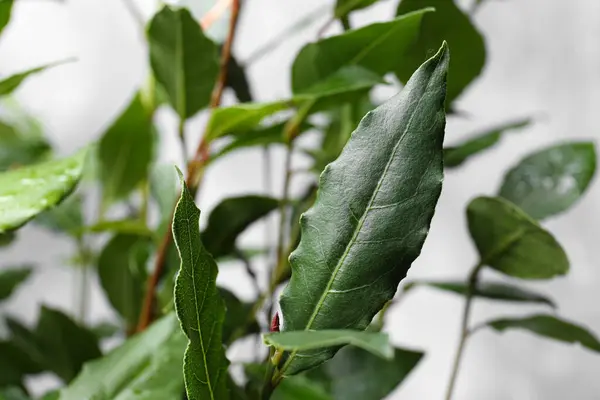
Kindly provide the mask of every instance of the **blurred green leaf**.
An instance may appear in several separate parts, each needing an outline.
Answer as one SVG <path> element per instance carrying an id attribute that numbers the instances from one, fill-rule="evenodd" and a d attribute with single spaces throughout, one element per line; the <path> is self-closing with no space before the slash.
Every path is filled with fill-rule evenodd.
<path id="1" fill-rule="evenodd" d="M 25 392 L 21 389 L 17 387 L 11 387 L 4 389 L 0 390 L 0 400 L 31 400 L 31 398 L 25 394 Z"/>
<path id="2" fill-rule="evenodd" d="M 387 334 L 378 332 L 371 332 L 352 330 L 347 329 L 345 330 L 316 330 L 294 331 L 277 332 L 265 334 L 263 336 L 264 343 L 279 349 L 291 351 L 299 351 L 310 350 L 348 345 L 359 347 L 379 357 L 387 359 L 392 359 L 394 355 L 394 351 L 389 342 Z"/>
<path id="3" fill-rule="evenodd" d="M 467 215 L 469 230 L 479 252 L 481 263 L 489 266 L 507 275 L 523 279 L 547 279 L 566 274 L 569 269 L 569 262 L 563 249 L 550 233 L 543 229 L 538 224 L 512 203 L 499 198 L 480 197 L 473 200 L 467 208 Z"/>
<path id="4" fill-rule="evenodd" d="M 11 13 L 13 4 L 13 0 L 4 0 L 0 1 L 0 34 L 1 34 L 10 21 Z"/>
<path id="5" fill-rule="evenodd" d="M 106 294 L 110 303 L 126 323 L 128 330 L 134 328 L 138 321 L 147 278 L 146 263 L 150 255 L 150 241 L 146 238 L 129 234 L 116 234 L 107 244 L 102 251 L 98 259 L 98 274 L 102 288 Z"/>
<path id="6" fill-rule="evenodd" d="M 406 15 L 389 22 L 377 23 L 318 41 L 304 46 L 294 61 L 292 69 L 292 88 L 294 94 L 301 93 L 329 77 L 344 67 L 351 66 L 359 66 L 371 71 L 380 76 L 397 69 L 404 61 L 406 53 L 413 41 L 417 38 L 422 16 L 432 9 L 428 9 Z M 437 46 L 443 41 L 439 39 Z"/>
<path id="7" fill-rule="evenodd" d="M 222 341 L 227 345 L 231 344 L 237 338 L 234 335 L 239 327 L 246 328 L 246 323 L 250 328 L 244 333 L 249 334 L 260 332 L 260 328 L 253 315 L 252 316 L 253 304 L 240 301 L 233 293 L 223 288 L 219 288 L 220 294 L 224 301 L 227 310 L 223 326 L 223 332 Z"/>
<path id="8" fill-rule="evenodd" d="M 60 392 L 57 388 L 56 390 L 52 390 L 46 393 L 41 397 L 40 396 L 39 400 L 60 400 Z"/>
<path id="9" fill-rule="evenodd" d="M 173 220 L 173 237 L 182 262 L 175 284 L 175 308 L 183 330 L 189 340 L 184 359 L 184 376 L 187 394 L 189 399 L 202 399 L 219 400 L 228 398 L 227 379 L 227 368 L 229 363 L 225 355 L 222 340 L 222 330 L 226 312 L 224 303 L 216 286 L 218 267 L 211 255 L 204 247 L 199 230 L 199 221 L 200 211 L 196 206 L 180 171 L 178 170 L 182 187 L 181 196 L 177 204 Z"/>
<path id="10" fill-rule="evenodd" d="M 158 205 L 160 220 L 159 227 L 156 234 L 162 235 L 170 225 L 174 208 L 179 196 L 179 190 L 177 186 L 177 175 L 172 164 L 155 164 L 151 171 L 150 178 L 150 191 L 152 196 Z"/>
<path id="11" fill-rule="evenodd" d="M 0 121 L 0 171 L 5 171 L 16 167 L 28 165 L 41 161 L 46 158 L 51 153 L 51 148 L 48 142 L 40 138 L 29 137 L 18 132 L 15 128 Z"/>
<path id="12" fill-rule="evenodd" d="M 540 336 L 568 343 L 577 343 L 587 348 L 596 352 L 600 352 L 600 343 L 595 335 L 584 327 L 564 320 L 551 315 L 534 315 L 523 318 L 507 318 L 490 321 L 485 324 L 500 332 L 507 330 L 516 329 L 527 330 Z"/>
<path id="13" fill-rule="evenodd" d="M 362 349 L 354 347 L 345 347 L 338 352 L 334 358 L 315 369 L 308 372 L 307 376 L 322 384 L 333 400 L 349 400 L 382 399 L 389 395 L 410 373 L 420 362 L 424 354 L 420 352 L 398 348 L 394 348 L 394 358 L 390 360 L 385 360 Z"/>
<path id="14" fill-rule="evenodd" d="M 13 242 L 16 238 L 16 236 L 15 232 L 10 231 L 12 232 L 0 233 L 0 248 L 3 247 L 8 246 L 13 243 Z"/>
<path id="15" fill-rule="evenodd" d="M 347 16 L 350 12 L 366 8 L 374 4 L 380 0 L 337 0 L 336 3 L 334 14 L 336 18 L 341 18 Z"/>
<path id="16" fill-rule="evenodd" d="M 110 338 L 116 335 L 120 330 L 119 326 L 109 322 L 102 322 L 97 324 L 90 328 L 90 329 L 99 340 Z"/>
<path id="17" fill-rule="evenodd" d="M 153 154 L 153 137 L 151 117 L 142 103 L 140 95 L 138 92 L 126 108 L 107 130 L 99 141 L 98 152 L 100 178 L 103 185 L 103 202 L 109 203 L 127 197 L 147 176 Z"/>
<path id="18" fill-rule="evenodd" d="M 2 207 L 0 211 L 0 233 L 19 227 L 40 213 L 58 204 L 71 193 L 80 178 L 85 158 L 87 153 L 87 148 L 68 158 L 54 160 L 5 172 L 0 174 L 0 198 L 2 198 Z"/>
<path id="19" fill-rule="evenodd" d="M 32 266 L 22 266 L 24 267 L 5 269 L 7 268 L 0 269 L 0 301 L 8 299 L 17 288 L 21 284 L 29 277 L 32 271 Z"/>
<path id="20" fill-rule="evenodd" d="M 232 141 L 211 156 L 210 163 L 234 151 L 250 147 L 285 143 L 285 139 L 283 134 L 287 121 L 284 122 L 264 127 L 260 127 L 243 132 L 232 134 Z M 303 123 L 300 128 L 300 132 L 304 132 L 313 126 L 307 123 Z"/>
<path id="21" fill-rule="evenodd" d="M 206 227 L 202 234 L 202 241 L 206 250 L 216 258 L 229 254 L 234 250 L 237 238 L 248 226 L 269 214 L 279 206 L 279 200 L 269 197 L 254 195 L 248 195 L 246 196 L 236 197 L 225 199 L 213 209 L 208 218 L 208 222 Z"/>
<path id="22" fill-rule="evenodd" d="M 14 90 L 18 88 L 22 82 L 30 76 L 37 73 L 44 71 L 52 67 L 60 65 L 74 60 L 63 60 L 59 61 L 34 68 L 25 71 L 0 80 L 0 96 L 5 96 L 11 94 Z M 0 14 L 2 11 L 0 9 Z M 0 15 L 0 19 L 2 18 Z M 1 26 L 1 20 L 0 23 Z"/>
<path id="23" fill-rule="evenodd" d="M 294 376 L 283 380 L 277 387 L 271 397 L 271 400 L 333 400 L 333 398 L 318 384 L 303 376 Z"/>
<path id="24" fill-rule="evenodd" d="M 577 142 L 556 145 L 534 153 L 528 156 L 506 174 L 499 195 L 517 205 L 533 218 L 540 220 L 565 211 L 575 203 L 586 191 L 595 173 L 596 165 L 596 154 L 593 142 Z"/>
<path id="25" fill-rule="evenodd" d="M 57 206 L 38 215 L 35 219 L 35 223 L 55 232 L 77 235 L 77 231 L 81 229 L 84 225 L 83 210 L 82 211 L 83 201 L 81 194 L 73 194 L 67 198 Z"/>
<path id="26" fill-rule="evenodd" d="M 231 88 L 234 92 L 239 102 L 244 103 L 251 102 L 253 98 L 250 87 L 249 81 L 244 67 L 237 61 L 236 57 L 232 55 L 229 60 L 227 71 L 227 75 L 226 86 Z"/>
<path id="27" fill-rule="evenodd" d="M 171 105 L 182 119 L 190 118 L 200 110 L 208 105 L 218 72 L 218 50 L 216 44 L 205 36 L 199 24 L 192 16 L 187 9 L 178 9 L 165 6 L 154 16 L 149 25 L 148 32 L 148 38 L 150 50 L 150 62 L 157 80 L 166 91 Z"/>
<path id="28" fill-rule="evenodd" d="M 488 299 L 515 302 L 523 302 L 542 303 L 550 306 L 556 309 L 556 304 L 549 297 L 515 285 L 499 282 L 487 282 L 483 281 L 478 283 L 472 296 Z M 405 286 L 405 291 L 411 290 L 414 286 L 427 286 L 463 295 L 467 295 L 469 286 L 468 282 L 458 281 L 415 281 Z"/>
<path id="29" fill-rule="evenodd" d="M 448 75 L 446 101 L 448 105 L 480 74 L 485 64 L 486 56 L 486 50 L 483 37 L 472 23 L 468 15 L 462 12 L 453 0 L 401 0 L 397 10 L 397 15 L 401 15 L 427 7 L 435 7 L 435 12 L 426 14 L 423 18 L 419 35 L 417 40 L 411 43 L 411 48 L 403 53 L 401 62 L 396 63 L 394 67 L 396 73 L 401 82 L 406 82 L 416 68 L 436 50 L 442 40 L 447 41 L 452 53 Z"/>
<path id="30" fill-rule="evenodd" d="M 121 400 L 156 400 L 179 399 L 183 390 L 182 358 L 185 347 L 185 337 L 180 331 L 179 324 L 174 314 L 169 314 L 152 324 L 147 330 L 140 334 L 134 335 L 104 357 L 86 364 L 82 371 L 68 387 L 62 389 L 60 393 L 60 400 L 102 399 Z"/>
<path id="31" fill-rule="evenodd" d="M 79 230 L 80 233 L 86 232 L 97 233 L 104 233 L 108 232 L 117 234 L 145 236 L 146 237 L 153 237 L 154 233 L 141 221 L 137 219 L 123 219 L 119 220 L 112 220 L 100 221 L 93 225 L 84 227 Z"/>
<path id="32" fill-rule="evenodd" d="M 444 168 L 451 168 L 460 166 L 471 157 L 477 155 L 498 143 L 505 132 L 510 131 L 525 127 L 531 123 L 530 118 L 517 121 L 504 124 L 484 131 L 474 135 L 469 139 L 457 145 L 444 148 Z"/>
<path id="33" fill-rule="evenodd" d="M 0 341 L 0 388 L 11 386 L 22 386 L 24 378 L 28 375 L 41 372 L 40 366 L 33 361 L 28 354 L 24 352 L 12 341 Z"/>

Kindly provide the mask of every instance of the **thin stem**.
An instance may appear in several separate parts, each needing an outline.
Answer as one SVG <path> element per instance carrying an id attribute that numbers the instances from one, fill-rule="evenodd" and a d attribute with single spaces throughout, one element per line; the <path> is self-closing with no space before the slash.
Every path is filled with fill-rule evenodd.
<path id="1" fill-rule="evenodd" d="M 182 157 L 182 161 L 185 165 L 187 163 L 188 155 L 188 150 L 187 143 L 185 135 L 185 120 L 181 117 L 178 126 L 178 135 L 181 148 Z"/>
<path id="2" fill-rule="evenodd" d="M 473 297 L 478 281 L 478 275 L 483 265 L 480 261 L 473 269 L 469 277 L 469 284 L 465 298 L 465 304 L 461 327 L 461 333 L 457 351 L 453 365 L 447 393 L 445 399 L 447 400 L 451 400 L 461 363 L 466 343 L 469 336 L 469 321 Z"/>
<path id="3" fill-rule="evenodd" d="M 276 355 L 274 348 L 270 348 L 270 354 L 267 361 L 267 370 L 265 375 L 264 382 L 261 392 L 261 400 L 269 400 L 275 388 L 272 379 L 274 375 L 275 369 L 275 363 L 271 362 L 272 358 Z"/>
<path id="4" fill-rule="evenodd" d="M 154 269 L 152 274 L 148 280 L 143 306 L 137 329 L 138 332 L 145 330 L 151 322 L 153 318 L 152 312 L 156 288 L 164 269 L 168 250 L 172 241 L 171 223 L 169 226 L 160 244 L 155 261 Z M 227 67 L 231 54 L 232 45 L 235 37 L 235 33 L 239 15 L 240 4 L 240 0 L 231 0 L 231 16 L 228 34 L 221 55 L 220 70 L 216 84 L 211 99 L 210 108 L 215 110 L 220 104 L 227 77 Z M 200 186 L 204 173 L 204 168 L 210 157 L 210 152 L 209 145 L 205 140 L 206 135 L 203 136 L 196 150 L 194 158 L 187 165 L 187 180 L 192 195 L 196 195 Z"/>
<path id="5" fill-rule="evenodd" d="M 89 310 L 90 277 L 89 276 L 89 266 L 87 260 L 87 250 L 83 239 L 80 235 L 76 241 L 78 254 L 82 262 L 79 271 L 79 279 L 78 286 L 79 292 L 77 300 L 77 311 L 76 313 L 77 319 L 81 324 L 85 324 L 87 315 Z"/>

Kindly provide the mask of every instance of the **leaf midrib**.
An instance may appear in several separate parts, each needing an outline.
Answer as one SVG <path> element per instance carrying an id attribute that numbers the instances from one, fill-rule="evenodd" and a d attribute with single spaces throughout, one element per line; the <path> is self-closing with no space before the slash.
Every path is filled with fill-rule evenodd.
<path id="1" fill-rule="evenodd" d="M 304 329 L 305 331 L 310 329 L 324 302 L 333 283 L 347 256 L 352 248 L 368 214 L 386 176 L 391 164 L 400 145 L 411 127 L 414 116 L 416 115 L 425 94 L 429 92 L 430 85 L 433 80 L 431 75 L 425 89 L 419 99 L 401 136 L 394 147 L 387 162 L 383 172 L 365 210 L 362 215 L 344 252 L 340 258 L 325 289 Z M 279 373 L 282 375 L 295 357 L 298 350 L 292 352 Z M 441 59 L 438 60 L 434 70 L 439 66 Z"/>

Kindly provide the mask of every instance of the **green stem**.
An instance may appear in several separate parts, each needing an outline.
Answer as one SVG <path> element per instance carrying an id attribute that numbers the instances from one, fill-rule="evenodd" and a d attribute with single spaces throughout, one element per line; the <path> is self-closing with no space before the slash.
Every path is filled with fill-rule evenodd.
<path id="1" fill-rule="evenodd" d="M 83 261 L 79 267 L 79 280 L 78 285 L 79 293 L 77 297 L 77 308 L 76 315 L 77 319 L 82 325 L 86 323 L 86 318 L 89 308 L 90 281 L 89 272 L 89 266 L 87 260 L 87 250 L 83 239 L 80 235 L 76 240 L 77 246 L 77 251 L 80 259 Z"/>
<path id="2" fill-rule="evenodd" d="M 447 392 L 445 399 L 447 400 L 451 400 L 464 352 L 466 342 L 469 336 L 469 321 L 473 297 L 477 286 L 478 279 L 478 275 L 483 266 L 483 262 L 479 262 L 472 270 L 469 277 L 469 283 L 465 297 L 465 304 L 461 327 L 461 333 L 457 352 L 454 361 Z"/>

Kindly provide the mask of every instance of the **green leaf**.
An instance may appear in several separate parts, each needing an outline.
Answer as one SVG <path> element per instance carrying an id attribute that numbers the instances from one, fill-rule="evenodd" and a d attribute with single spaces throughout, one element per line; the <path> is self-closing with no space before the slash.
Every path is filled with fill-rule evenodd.
<path id="1" fill-rule="evenodd" d="M 38 215 L 35 220 L 35 223 L 52 231 L 60 233 L 65 233 L 77 236 L 77 231 L 81 229 L 84 224 L 84 219 L 82 210 L 83 206 L 83 200 L 81 194 L 73 194 L 67 198 L 57 206 Z"/>
<path id="2" fill-rule="evenodd" d="M 507 275 L 523 279 L 547 279 L 568 273 L 569 262 L 563 249 L 550 233 L 543 229 L 538 224 L 512 203 L 499 198 L 480 197 L 473 200 L 467 208 L 467 215 L 469 230 L 479 252 L 481 263 L 489 266 Z"/>
<path id="3" fill-rule="evenodd" d="M 411 42 L 411 48 L 407 51 L 402 53 L 402 61 L 396 64 L 395 69 L 397 76 L 402 82 L 406 82 L 415 68 L 434 51 L 442 40 L 447 41 L 452 51 L 452 57 L 449 68 L 447 90 L 447 104 L 451 103 L 481 72 L 485 64 L 486 54 L 484 39 L 470 20 L 468 16 L 459 9 L 453 0 L 401 0 L 396 15 L 400 15 L 427 7 L 435 7 L 435 12 L 426 14 L 423 19 L 418 40 Z"/>
<path id="4" fill-rule="evenodd" d="M 0 96 L 5 96 L 10 94 L 21 85 L 21 83 L 25 80 L 30 76 L 46 70 L 47 69 L 69 62 L 74 60 L 63 60 L 30 69 L 20 73 L 15 74 L 9 77 L 0 80 Z"/>
<path id="5" fill-rule="evenodd" d="M 23 390 L 17 387 L 9 387 L 0 391 L 0 400 L 31 400 L 31 398 L 26 395 L 23 391 Z"/>
<path id="6" fill-rule="evenodd" d="M 394 355 L 394 351 L 389 342 L 387 334 L 378 332 L 369 332 L 344 329 L 338 330 L 315 330 L 295 331 L 277 332 L 265 334 L 263 336 L 264 343 L 279 349 L 297 352 L 300 351 L 320 349 L 336 346 L 351 345 L 361 348 L 379 357 L 387 359 L 392 359 Z"/>
<path id="7" fill-rule="evenodd" d="M 390 360 L 385 360 L 359 348 L 353 347 L 347 347 L 340 350 L 333 359 L 325 363 L 316 369 L 309 371 L 308 376 L 321 383 L 331 395 L 333 400 L 349 400 L 382 399 L 389 395 L 409 374 L 420 362 L 424 354 L 420 352 L 398 348 L 394 349 L 394 358 Z M 298 377 L 292 377 L 292 381 Z"/>
<path id="8" fill-rule="evenodd" d="M 222 328 L 225 317 L 225 306 L 216 286 L 218 267 L 214 260 L 204 247 L 200 237 L 199 224 L 200 210 L 195 206 L 193 197 L 186 186 L 182 173 L 178 170 L 182 186 L 182 193 L 176 207 L 173 222 L 173 237 L 181 259 L 181 267 L 176 280 L 175 289 L 175 309 L 180 320 L 182 328 L 189 340 L 184 359 L 184 375 L 187 394 L 189 400 L 205 399 L 218 400 L 230 398 L 227 387 L 227 362 L 222 342 Z"/>
<path id="9" fill-rule="evenodd" d="M 206 250 L 216 258 L 229 254 L 234 250 L 237 238 L 244 231 L 252 224 L 276 209 L 279 205 L 279 200 L 269 197 L 254 195 L 245 195 L 247 196 L 236 197 L 225 199 L 214 208 L 208 218 L 208 222 L 206 227 L 202 234 L 202 241 Z"/>
<path id="10" fill-rule="evenodd" d="M 15 386 L 22 386 L 24 377 L 29 374 L 33 374 L 41 372 L 42 370 L 36 362 L 30 358 L 28 354 L 24 352 L 15 344 L 13 340 L 8 341 L 0 341 L 0 387 Z"/>
<path id="11" fill-rule="evenodd" d="M 539 151 L 526 157 L 515 167 L 508 172 L 500 189 L 500 196 L 514 203 L 533 218 L 540 220 L 564 212 L 575 203 L 586 191 L 595 173 L 596 165 L 596 154 L 593 142 L 575 142 L 556 145 Z"/>
<path id="12" fill-rule="evenodd" d="M 457 167 L 461 165 L 471 157 L 480 153 L 490 148 L 499 142 L 505 132 L 510 131 L 525 127 L 531 123 L 530 118 L 517 121 L 504 124 L 484 131 L 474 135 L 469 139 L 457 145 L 444 148 L 444 168 L 450 168 Z"/>
<path id="13" fill-rule="evenodd" d="M 341 18 L 347 16 L 350 12 L 366 8 L 376 3 L 379 0 L 337 0 L 335 8 L 334 14 L 336 18 Z"/>
<path id="14" fill-rule="evenodd" d="M 524 288 L 510 284 L 499 282 L 485 282 L 478 282 L 473 295 L 477 297 L 495 300 L 514 302 L 529 302 L 546 304 L 556 309 L 555 302 L 546 296 Z M 416 286 L 428 286 L 442 290 L 456 293 L 462 295 L 466 295 L 468 291 L 468 282 L 458 281 L 417 281 L 405 286 L 405 292 Z"/>
<path id="15" fill-rule="evenodd" d="M 128 329 L 134 328 L 138 320 L 144 295 L 147 276 L 146 269 L 146 263 L 150 254 L 150 243 L 148 239 L 140 236 L 123 234 L 117 234 L 107 244 L 102 251 L 98 259 L 98 275 L 103 289 L 113 307 L 125 321 Z"/>
<path id="16" fill-rule="evenodd" d="M 153 237 L 154 233 L 146 226 L 144 222 L 137 219 L 122 219 L 120 220 L 114 220 L 100 221 L 95 224 L 90 226 L 83 227 L 77 232 L 104 233 L 109 232 L 117 234 L 133 235 L 149 237 Z"/>
<path id="17" fill-rule="evenodd" d="M 38 399 L 41 400 L 60 400 L 60 392 L 57 388 L 56 390 L 52 390 L 48 392 L 46 392 L 43 396 Z"/>
<path id="18" fill-rule="evenodd" d="M 120 327 L 110 322 L 102 322 L 97 324 L 90 328 L 90 329 L 99 340 L 106 339 L 110 338 L 116 335 L 120 331 Z"/>
<path id="19" fill-rule="evenodd" d="M 239 102 L 244 103 L 251 102 L 253 98 L 251 92 L 249 81 L 244 67 L 239 63 L 234 55 L 231 55 L 227 69 L 227 73 L 226 86 L 231 88 L 234 92 Z"/>
<path id="20" fill-rule="evenodd" d="M 151 117 L 148 113 L 143 104 L 139 93 L 137 93 L 123 112 L 103 135 L 99 142 L 98 151 L 100 178 L 103 185 L 103 199 L 107 203 L 127 197 L 147 176 L 153 154 L 153 137 Z"/>
<path id="21" fill-rule="evenodd" d="M 18 268 L 4 269 L 0 270 L 0 301 L 8 299 L 17 288 L 21 284 L 29 277 L 32 271 L 32 267 L 22 267 Z"/>
<path id="22" fill-rule="evenodd" d="M 87 152 L 87 148 L 68 158 L 49 161 L 31 166 L 13 170 L 0 174 L 0 228 L 0 233 L 19 227 L 40 213 L 60 203 L 75 187 L 81 175 L 84 162 Z"/>
<path id="23" fill-rule="evenodd" d="M 8 24 L 10 20 L 13 3 L 13 0 L 3 0 L 1 1 L 0 2 L 0 34 L 2 33 L 4 29 Z"/>
<path id="24" fill-rule="evenodd" d="M 158 82 L 163 86 L 166 91 L 171 105 L 182 119 L 190 118 L 200 110 L 208 105 L 218 72 L 218 50 L 216 45 L 204 35 L 200 26 L 187 9 L 177 9 L 165 6 L 154 16 L 149 25 L 148 36 L 150 51 L 150 63 Z"/>
<path id="25" fill-rule="evenodd" d="M 177 177 L 172 164 L 158 164 L 153 167 L 150 176 L 150 193 L 158 205 L 160 217 L 159 227 L 156 233 L 162 236 L 170 225 L 174 208 L 179 196 L 179 191 L 177 185 Z"/>
<path id="26" fill-rule="evenodd" d="M 233 293 L 223 288 L 219 288 L 220 295 L 223 299 L 226 306 L 226 316 L 224 321 L 222 339 L 224 343 L 228 345 L 238 338 L 236 335 L 239 327 L 246 328 L 246 323 L 248 323 L 248 328 L 246 334 L 256 333 L 260 332 L 260 328 L 253 315 L 253 304 L 240 301 Z"/>
<path id="27" fill-rule="evenodd" d="M 0 171 L 4 171 L 15 167 L 29 165 L 41 161 L 50 154 L 51 148 L 48 142 L 42 138 L 29 136 L 17 131 L 17 129 L 0 121 Z"/>
<path id="28" fill-rule="evenodd" d="M 427 9 L 406 15 L 389 22 L 377 23 L 355 30 L 305 45 L 295 59 L 292 69 L 292 88 L 294 94 L 301 93 L 329 77 L 344 67 L 357 65 L 382 76 L 397 69 L 403 62 L 411 43 L 417 38 L 422 17 L 427 12 L 433 10 Z"/>
<path id="29" fill-rule="evenodd" d="M 185 336 L 181 334 L 177 320 L 174 314 L 169 314 L 151 325 L 147 330 L 130 338 L 121 345 L 102 358 L 86 364 L 82 371 L 68 387 L 62 389 L 60 393 L 60 400 L 79 400 L 83 399 L 106 400 L 157 400 L 176 399 L 180 398 L 183 388 L 182 369 L 182 357 L 185 346 Z"/>
<path id="30" fill-rule="evenodd" d="M 299 246 L 290 256 L 292 276 L 280 299 L 284 331 L 336 329 L 366 329 L 374 316 L 395 294 L 398 284 L 405 276 L 411 264 L 419 254 L 427 233 L 441 189 L 442 172 L 442 145 L 445 124 L 444 107 L 445 78 L 449 55 L 444 43 L 439 52 L 417 70 L 402 92 L 365 116 L 337 160 L 325 168 L 320 178 L 319 191 L 314 206 L 301 217 L 301 240 Z M 281 374 L 291 375 L 318 365 L 335 355 L 335 348 L 325 351 L 292 353 L 281 367 Z M 361 307 L 347 307 L 358 303 Z"/>
<path id="31" fill-rule="evenodd" d="M 334 400 L 321 386 L 314 382 L 303 376 L 294 376 L 296 377 L 284 379 L 277 387 L 271 397 L 271 400 Z"/>
<path id="32" fill-rule="evenodd" d="M 485 324 L 500 332 L 511 329 L 519 329 L 526 330 L 541 336 L 560 341 L 570 343 L 577 343 L 593 351 L 600 352 L 600 343 L 595 335 L 584 327 L 564 320 L 551 315 L 536 315 L 523 318 L 516 318 L 496 319 Z"/>

